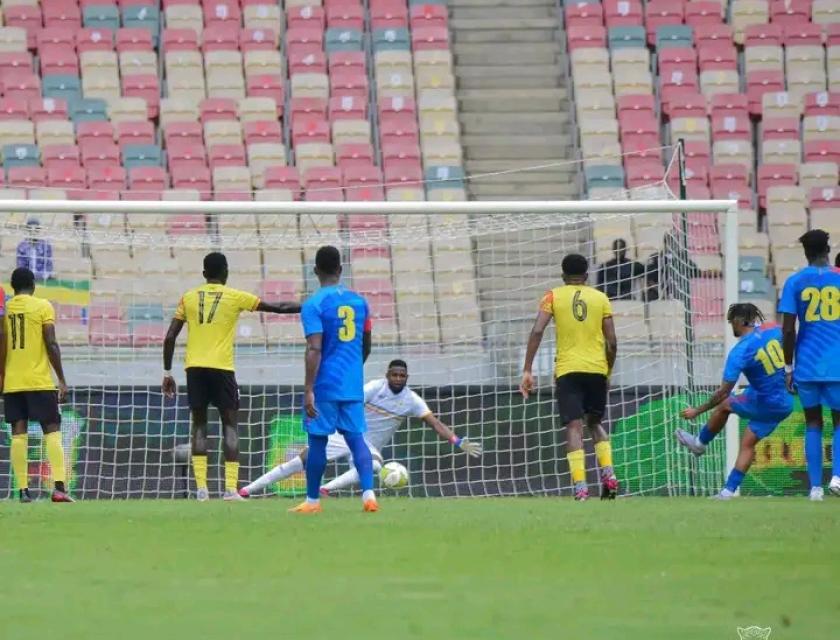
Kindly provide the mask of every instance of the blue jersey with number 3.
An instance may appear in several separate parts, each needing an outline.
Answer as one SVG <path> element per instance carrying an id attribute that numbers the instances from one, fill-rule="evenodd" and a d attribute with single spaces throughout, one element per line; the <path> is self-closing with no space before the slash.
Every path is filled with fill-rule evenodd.
<path id="1" fill-rule="evenodd" d="M 736 383 L 741 373 L 745 375 L 752 390 L 760 402 L 768 407 L 779 408 L 788 407 L 792 400 L 785 387 L 784 366 L 784 359 L 782 347 L 782 332 L 777 323 L 765 323 L 758 326 L 749 334 L 741 338 L 728 355 L 723 376 L 725 382 Z"/>
<path id="2" fill-rule="evenodd" d="M 785 284 L 779 306 L 779 312 L 798 316 L 799 324 L 795 357 L 795 381 L 800 382 L 840 382 L 840 314 L 840 270 L 832 267 L 820 267 L 808 266 L 790 276 Z"/>
<path id="3" fill-rule="evenodd" d="M 340 285 L 323 287 L 302 305 L 301 316 L 305 336 L 322 333 L 322 356 L 314 388 L 316 400 L 335 401 L 364 401 L 364 384 L 362 342 L 364 331 L 370 331 L 370 320 L 368 304 L 362 296 Z"/>

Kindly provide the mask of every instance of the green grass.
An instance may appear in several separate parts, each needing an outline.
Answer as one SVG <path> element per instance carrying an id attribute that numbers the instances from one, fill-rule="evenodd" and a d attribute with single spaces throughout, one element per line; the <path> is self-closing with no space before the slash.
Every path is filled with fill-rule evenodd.
<path id="1" fill-rule="evenodd" d="M 0 601 L 0 639 L 15 640 L 35 638 L 140 640 L 425 638 L 446 639 L 737 640 L 736 626 L 773 626 L 772 640 L 828 640 L 839 636 L 840 499 L 813 505 L 804 499 L 742 499 L 726 504 L 700 499 L 630 499 L 609 503 L 524 498 L 459 500 L 389 499 L 379 514 L 362 514 L 356 499 L 327 500 L 321 516 L 296 516 L 284 512 L 291 503 L 277 499 L 240 504 L 155 501 L 23 505 L 0 503 L 0 573 L 5 591 Z"/>

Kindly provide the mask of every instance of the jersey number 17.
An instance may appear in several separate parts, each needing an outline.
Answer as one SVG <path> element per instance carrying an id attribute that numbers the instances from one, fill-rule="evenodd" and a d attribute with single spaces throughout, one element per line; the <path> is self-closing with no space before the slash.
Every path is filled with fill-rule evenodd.
<path id="1" fill-rule="evenodd" d="M 212 323 L 221 300 L 223 293 L 221 292 L 210 292 L 200 291 L 198 294 L 199 299 L 198 312 L 198 318 L 199 324 L 207 324 Z M 212 299 L 209 311 L 205 319 L 206 297 L 209 295 Z"/>

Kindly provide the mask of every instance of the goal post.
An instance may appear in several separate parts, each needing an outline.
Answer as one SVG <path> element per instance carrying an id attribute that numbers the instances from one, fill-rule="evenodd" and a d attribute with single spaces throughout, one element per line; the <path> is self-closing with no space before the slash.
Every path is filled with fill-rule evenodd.
<path id="1" fill-rule="evenodd" d="M 559 264 L 566 253 L 581 253 L 591 260 L 591 284 L 610 253 L 611 240 L 624 236 L 632 259 L 644 263 L 681 230 L 680 215 L 703 233 L 714 233 L 715 247 L 700 255 L 721 266 L 697 267 L 689 258 L 677 257 L 671 267 L 690 288 L 675 296 L 662 281 L 656 303 L 647 302 L 648 274 L 632 278 L 632 299 L 617 301 L 619 353 L 607 418 L 615 435 L 616 457 L 630 494 L 685 495 L 715 491 L 738 453 L 738 423 L 728 423 L 726 435 L 700 464 L 674 447 L 667 430 L 675 425 L 677 408 L 686 401 L 686 351 L 694 355 L 702 389 L 718 384 L 725 351 L 733 341 L 722 310 L 738 299 L 738 208 L 731 200 L 657 200 L 382 202 L 2 200 L 0 218 L 0 281 L 7 287 L 17 245 L 28 236 L 28 222 L 38 218 L 38 238 L 52 244 L 54 272 L 35 292 L 55 302 L 71 394 L 63 422 L 74 490 L 84 498 L 181 497 L 190 493 L 188 413 L 182 386 L 174 403 L 159 394 L 161 338 L 180 294 L 201 282 L 201 256 L 216 249 L 229 255 L 232 286 L 270 298 L 306 297 L 316 288 L 310 265 L 318 245 L 335 243 L 343 252 L 347 282 L 369 298 L 374 314 L 374 351 L 366 368 L 366 379 L 382 376 L 390 358 L 407 359 L 411 381 L 437 413 L 460 434 L 482 440 L 486 453 L 479 461 L 467 460 L 418 422 L 411 421 L 384 454 L 405 463 L 411 475 L 410 496 L 524 495 L 566 493 L 570 486 L 551 383 L 552 338 L 546 338 L 535 367 L 540 386 L 535 399 L 525 403 L 516 391 L 527 334 L 541 295 L 560 282 Z M 242 316 L 237 336 L 237 373 L 243 393 L 241 481 L 250 480 L 299 450 L 303 341 L 297 321 L 264 315 Z M 687 351 L 681 296 L 709 302 L 689 311 L 704 328 Z M 4 443 L 0 442 L 0 494 L 13 484 Z M 299 493 L 303 479 L 296 477 L 274 489 L 283 494 Z M 176 354 L 176 381 L 183 386 L 183 338 Z M 220 478 L 211 470 L 211 492 Z"/>

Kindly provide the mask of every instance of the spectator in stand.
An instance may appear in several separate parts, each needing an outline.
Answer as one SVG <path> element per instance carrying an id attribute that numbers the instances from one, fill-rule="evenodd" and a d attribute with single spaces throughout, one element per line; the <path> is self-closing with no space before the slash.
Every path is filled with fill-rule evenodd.
<path id="1" fill-rule="evenodd" d="M 627 259 L 627 242 L 620 238 L 613 242 L 612 247 L 614 258 L 601 265 L 598 274 L 598 281 L 597 288 L 611 300 L 632 300 L 633 287 L 637 279 L 646 273 L 644 267 L 641 263 Z"/>
<path id="2" fill-rule="evenodd" d="M 28 219 L 27 224 L 27 237 L 18 244 L 17 251 L 17 267 L 30 269 L 34 273 L 36 280 L 44 281 L 54 277 L 53 269 L 52 248 L 49 242 L 39 237 L 40 233 L 40 225 L 38 219 Z"/>
<path id="3" fill-rule="evenodd" d="M 680 298 L 681 287 L 684 296 L 688 296 L 688 283 L 691 279 L 704 275 L 687 254 L 687 250 L 679 246 L 678 240 L 672 232 L 666 232 L 663 241 L 663 249 L 649 257 L 646 266 L 646 301 L 654 301 L 660 299 Z"/>

